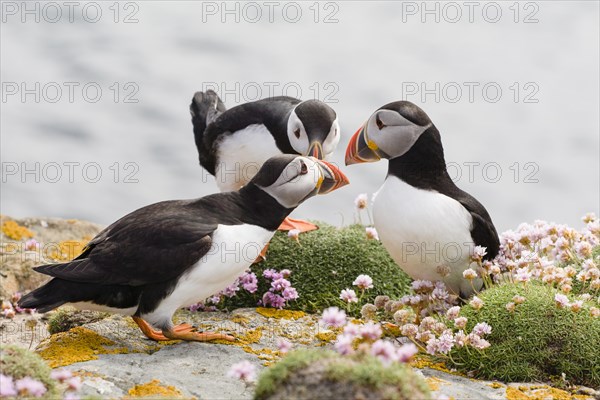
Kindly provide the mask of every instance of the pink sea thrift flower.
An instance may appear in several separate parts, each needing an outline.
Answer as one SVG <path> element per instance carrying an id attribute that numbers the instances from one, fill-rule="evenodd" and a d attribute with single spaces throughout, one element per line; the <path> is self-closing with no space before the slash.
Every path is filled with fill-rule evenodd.
<path id="1" fill-rule="evenodd" d="M 452 307 L 446 311 L 446 317 L 450 320 L 454 320 L 459 316 L 460 308 L 459 306 L 454 306 Z"/>
<path id="2" fill-rule="evenodd" d="M 277 346 L 280 352 L 284 354 L 290 351 L 293 345 L 292 344 L 292 343 L 284 339 L 280 338 L 277 342 Z"/>
<path id="3" fill-rule="evenodd" d="M 245 360 L 240 362 L 233 364 L 227 373 L 227 376 L 241 380 L 245 382 L 254 382 L 256 375 L 256 369 L 254 365 L 248 361 Z"/>
<path id="4" fill-rule="evenodd" d="M 352 344 L 354 340 L 354 337 L 349 335 L 343 334 L 338 336 L 336 342 L 334 343 L 334 347 L 337 352 L 343 355 L 345 355 L 353 353 L 354 351 Z"/>
<path id="5" fill-rule="evenodd" d="M 353 285 L 358 287 L 359 288 L 364 290 L 373 288 L 373 281 L 371 277 L 368 275 L 362 274 L 357 277 L 353 283 Z"/>
<path id="6" fill-rule="evenodd" d="M 41 397 L 47 390 L 43 383 L 30 377 L 25 377 L 20 379 L 15 382 L 15 386 L 18 392 L 35 397 Z"/>
<path id="7" fill-rule="evenodd" d="M 373 227 L 366 227 L 365 229 L 367 238 L 370 239 L 379 240 L 379 238 L 377 230 Z"/>
<path id="8" fill-rule="evenodd" d="M 397 355 L 396 357 L 398 361 L 402 362 L 406 362 L 410 361 L 411 358 L 418 353 L 418 349 L 415 344 L 411 343 L 408 343 L 401 346 L 401 347 L 397 349 Z"/>
<path id="9" fill-rule="evenodd" d="M 481 299 L 476 296 L 475 295 L 469 303 L 470 306 L 477 310 L 481 309 L 483 307 L 484 303 Z"/>
<path id="10" fill-rule="evenodd" d="M 355 206 L 357 210 L 361 210 L 367 208 L 368 204 L 368 197 L 366 193 L 362 193 L 357 196 L 354 201 Z"/>
<path id="11" fill-rule="evenodd" d="M 50 376 L 53 379 L 62 382 L 72 377 L 72 373 L 68 370 L 64 369 L 59 369 L 61 370 L 52 370 Z"/>
<path id="12" fill-rule="evenodd" d="M 350 289 L 345 289 L 341 291 L 339 298 L 344 301 L 348 303 L 356 303 L 358 302 L 358 298 L 354 290 Z"/>
<path id="13" fill-rule="evenodd" d="M 301 231 L 297 229 L 293 229 L 288 231 L 288 237 L 293 239 L 298 240 L 300 232 Z"/>
<path id="14" fill-rule="evenodd" d="M 17 396 L 17 392 L 12 377 L 4 375 L 5 374 L 0 374 L 0 397 L 13 397 Z"/>
<path id="15" fill-rule="evenodd" d="M 454 318 L 454 323 L 457 328 L 460 329 L 464 329 L 466 326 L 467 321 L 468 321 L 466 317 L 459 317 L 455 319 Z"/>
<path id="16" fill-rule="evenodd" d="M 282 295 L 285 301 L 293 300 L 297 299 L 299 297 L 298 293 L 296 289 L 292 287 L 288 287 L 283 290 Z"/>
<path id="17" fill-rule="evenodd" d="M 257 291 L 258 287 L 258 283 L 257 276 L 253 273 L 248 273 L 244 275 L 240 278 L 240 279 L 242 286 L 244 289 L 251 293 L 255 293 Z"/>
<path id="18" fill-rule="evenodd" d="M 486 247 L 479 246 L 475 246 L 473 250 L 473 254 L 472 255 L 474 259 L 481 259 L 487 254 L 487 250 Z"/>
<path id="19" fill-rule="evenodd" d="M 79 391 L 81 389 L 82 385 L 81 379 L 78 377 L 72 377 L 66 381 L 69 390 L 75 391 Z"/>
<path id="20" fill-rule="evenodd" d="M 379 339 L 382 335 L 382 330 L 380 325 L 369 321 L 365 324 L 361 326 L 359 331 L 361 336 L 365 339 L 372 340 L 374 340 Z"/>
<path id="21" fill-rule="evenodd" d="M 473 332 L 479 336 L 483 336 L 491 333 L 492 332 L 492 328 L 490 325 L 485 322 L 481 322 L 481 323 L 476 324 L 473 329 Z"/>
<path id="22" fill-rule="evenodd" d="M 330 307 L 325 309 L 320 320 L 322 324 L 328 327 L 332 327 L 336 328 L 344 326 L 346 323 L 346 316 L 345 312 L 337 307 Z"/>
<path id="23" fill-rule="evenodd" d="M 570 306 L 569 299 L 565 295 L 556 293 L 554 299 L 555 301 L 557 306 L 560 308 L 566 307 Z"/>
<path id="24" fill-rule="evenodd" d="M 372 355 L 377 357 L 384 365 L 388 365 L 397 360 L 397 354 L 395 346 L 391 342 L 384 340 L 376 340 L 371 346 L 370 351 Z"/>
<path id="25" fill-rule="evenodd" d="M 30 239 L 25 242 L 25 250 L 30 251 L 34 251 L 38 249 L 39 249 L 40 244 L 39 243 L 36 239 Z"/>
<path id="26" fill-rule="evenodd" d="M 287 279 L 283 278 L 281 278 L 274 280 L 271 284 L 272 288 L 276 291 L 282 291 L 287 288 L 291 286 L 291 284 Z"/>

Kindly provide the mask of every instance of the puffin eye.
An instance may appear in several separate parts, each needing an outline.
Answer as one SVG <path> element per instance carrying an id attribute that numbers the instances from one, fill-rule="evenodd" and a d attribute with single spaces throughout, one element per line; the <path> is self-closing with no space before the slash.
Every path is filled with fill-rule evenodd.
<path id="1" fill-rule="evenodd" d="M 296 138 L 299 138 L 300 136 L 300 128 L 296 128 L 294 131 L 294 136 L 295 134 Z"/>
<path id="2" fill-rule="evenodd" d="M 306 164 L 302 161 L 301 160 L 301 165 L 300 174 L 303 175 L 308 173 L 308 169 Z"/>
<path id="3" fill-rule="evenodd" d="M 382 128 L 386 126 L 380 119 L 378 115 L 376 118 L 376 122 L 377 126 L 379 129 L 379 130 L 384 129 Z"/>

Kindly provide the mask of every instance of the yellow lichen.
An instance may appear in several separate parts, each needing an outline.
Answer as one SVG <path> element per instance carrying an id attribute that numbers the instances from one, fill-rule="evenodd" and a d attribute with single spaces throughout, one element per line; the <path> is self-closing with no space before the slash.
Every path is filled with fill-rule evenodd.
<path id="1" fill-rule="evenodd" d="M 504 385 L 498 382 L 493 382 L 487 385 L 490 387 L 496 389 L 504 387 Z"/>
<path id="2" fill-rule="evenodd" d="M 451 371 L 447 368 L 443 362 L 435 361 L 428 356 L 424 355 L 416 355 L 410 363 L 410 365 L 418 369 L 429 368 L 449 373 L 457 374 L 455 372 Z"/>
<path id="3" fill-rule="evenodd" d="M 107 348 L 104 346 L 115 346 L 114 342 L 104 337 L 89 329 L 81 327 L 76 327 L 67 332 L 63 332 L 50 336 L 47 343 L 38 352 L 41 357 L 48 362 L 51 368 L 55 368 L 64 366 L 79 362 L 97 359 L 97 354 L 121 354 L 129 352 L 127 348 Z"/>
<path id="4" fill-rule="evenodd" d="M 183 396 L 180 390 L 179 390 L 173 386 L 163 386 L 159 380 L 155 379 L 151 381 L 143 384 L 137 385 L 133 387 L 128 390 L 128 395 L 132 397 L 153 397 L 182 398 Z"/>
<path id="5" fill-rule="evenodd" d="M 431 391 L 436 391 L 440 389 L 440 385 L 451 385 L 451 383 L 447 381 L 440 378 L 431 376 L 426 378 L 425 379 Z"/>
<path id="6" fill-rule="evenodd" d="M 332 331 L 327 331 L 329 332 L 320 332 L 314 335 L 315 337 L 316 338 L 324 342 L 330 342 L 336 339 L 337 337 L 337 333 Z"/>
<path id="7" fill-rule="evenodd" d="M 89 237 L 85 237 L 80 241 L 70 240 L 59 242 L 57 246 L 52 246 L 49 250 L 50 252 L 49 257 L 54 260 L 59 261 L 68 261 L 73 259 L 79 255 L 84 251 L 86 245 L 90 239 Z"/>
<path id="8" fill-rule="evenodd" d="M 255 328 L 257 329 L 248 330 L 245 334 L 241 334 L 236 336 L 236 340 L 232 342 L 230 341 L 219 339 L 212 341 L 212 343 L 225 344 L 230 345 L 234 345 L 242 347 L 251 344 L 259 342 L 262 336 L 262 328 Z"/>
<path id="9" fill-rule="evenodd" d="M 9 238 L 15 240 L 21 240 L 31 238 L 34 236 L 34 233 L 25 227 L 18 224 L 17 222 L 11 220 L 5 222 L 2 226 L 2 232 Z"/>
<path id="10" fill-rule="evenodd" d="M 506 399 L 509 400 L 528 400 L 531 398 L 530 397 L 517 388 L 508 386 L 506 389 Z"/>
<path id="11" fill-rule="evenodd" d="M 543 400 L 547 399 L 562 400 L 577 400 L 592 399 L 592 397 L 581 395 L 574 395 L 564 390 L 545 385 L 538 385 L 526 386 L 522 385 L 517 387 L 507 387 L 506 394 L 507 399 L 512 400 Z"/>
<path id="12" fill-rule="evenodd" d="M 256 312 L 261 315 L 268 318 L 287 319 L 293 320 L 300 319 L 306 315 L 303 311 L 282 310 L 271 308 L 257 307 Z"/>
<path id="13" fill-rule="evenodd" d="M 250 321 L 247 317 L 239 315 L 236 315 L 231 318 L 231 320 L 232 322 L 237 323 L 244 326 Z"/>

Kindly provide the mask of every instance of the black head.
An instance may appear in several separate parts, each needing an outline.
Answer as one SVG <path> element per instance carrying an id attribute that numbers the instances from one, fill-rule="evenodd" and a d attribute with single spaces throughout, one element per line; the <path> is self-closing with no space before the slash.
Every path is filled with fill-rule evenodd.
<path id="1" fill-rule="evenodd" d="M 312 156 L 322 160 L 327 155 L 333 152 L 337 145 L 340 137 L 339 126 L 335 111 L 325 103 L 318 100 L 307 100 L 298 104 L 291 113 L 288 119 L 287 130 L 289 141 L 292 147 L 298 154 Z"/>
<path id="2" fill-rule="evenodd" d="M 391 159 L 398 158 L 413 152 L 424 154 L 421 161 L 425 166 L 429 161 L 438 163 L 440 159 L 443 163 L 443 151 L 439 133 L 426 113 L 413 103 L 406 101 L 397 101 L 385 105 L 374 112 L 363 126 L 352 137 L 346 151 L 346 165 L 364 162 L 370 162 L 377 161 L 382 158 Z"/>

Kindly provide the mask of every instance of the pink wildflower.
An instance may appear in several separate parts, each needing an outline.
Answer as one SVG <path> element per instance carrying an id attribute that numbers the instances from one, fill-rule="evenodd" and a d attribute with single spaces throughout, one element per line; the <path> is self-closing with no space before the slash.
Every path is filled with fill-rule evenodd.
<path id="1" fill-rule="evenodd" d="M 256 375 L 255 366 L 247 360 L 246 360 L 233 364 L 227 373 L 227 376 L 234 378 L 239 379 L 245 382 L 251 382 L 255 380 Z"/>
<path id="2" fill-rule="evenodd" d="M 373 281 L 371 277 L 367 275 L 363 274 L 362 274 L 357 277 L 353 283 L 353 285 L 359 287 L 359 288 L 364 290 L 373 288 Z"/>
<path id="3" fill-rule="evenodd" d="M 336 307 L 330 307 L 325 309 L 322 315 L 320 322 L 324 325 L 329 327 L 333 327 L 335 328 L 344 326 L 346 323 L 346 315 L 344 311 L 340 310 Z"/>
<path id="4" fill-rule="evenodd" d="M 341 291 L 339 298 L 344 301 L 348 303 L 356 303 L 358 302 L 358 298 L 354 290 L 350 289 L 345 289 Z"/>

